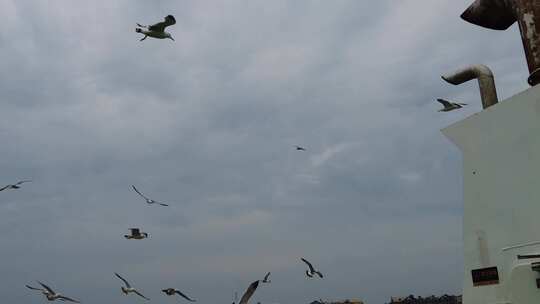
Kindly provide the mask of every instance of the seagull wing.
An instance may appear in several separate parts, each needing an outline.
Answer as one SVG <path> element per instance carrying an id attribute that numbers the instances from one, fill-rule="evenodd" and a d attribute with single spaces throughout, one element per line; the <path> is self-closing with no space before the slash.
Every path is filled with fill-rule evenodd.
<path id="1" fill-rule="evenodd" d="M 22 180 L 24 181 L 20 181 L 15 184 L 15 185 L 19 185 L 24 183 L 31 182 L 31 180 Z"/>
<path id="2" fill-rule="evenodd" d="M 438 98 L 437 101 L 442 104 L 445 108 L 451 107 L 451 103 L 448 101 L 444 99 L 440 98 Z"/>
<path id="3" fill-rule="evenodd" d="M 147 300 L 151 300 L 150 299 L 146 297 L 136 290 L 133 292 L 135 293 L 141 297 Z"/>
<path id="4" fill-rule="evenodd" d="M 195 302 L 197 301 L 190 298 L 181 292 L 177 290 L 174 292 L 181 296 L 187 300 L 191 302 Z"/>
<path id="5" fill-rule="evenodd" d="M 301 258 L 302 261 L 307 264 L 311 272 L 315 272 L 315 270 L 311 263 L 305 259 L 303 258 Z"/>
<path id="6" fill-rule="evenodd" d="M 257 288 L 259 283 L 258 279 L 257 281 L 254 282 L 250 284 L 246 291 L 241 298 L 239 304 L 247 304 L 247 303 Z"/>
<path id="7" fill-rule="evenodd" d="M 116 276 L 124 282 L 127 288 L 131 288 L 131 287 L 127 280 L 122 277 L 117 273 L 115 273 Z"/>
<path id="8" fill-rule="evenodd" d="M 43 291 L 44 290 L 40 288 L 36 288 L 28 285 L 25 285 L 26 287 L 30 289 L 35 290 Z"/>
<path id="9" fill-rule="evenodd" d="M 5 186 L 1 188 L 0 187 L 0 191 L 2 191 L 9 188 L 10 186 L 11 185 L 6 185 L 8 186 Z"/>
<path id="10" fill-rule="evenodd" d="M 267 281 L 271 273 L 269 272 L 265 275 L 264 280 L 265 281 Z"/>
<path id="11" fill-rule="evenodd" d="M 62 296 L 58 297 L 58 298 L 65 301 L 68 301 L 76 303 L 81 303 L 78 301 L 65 296 Z"/>
<path id="12" fill-rule="evenodd" d="M 46 289 L 50 294 L 55 294 L 55 292 L 48 286 L 44 284 L 39 281 L 37 281 L 40 285 Z"/>
<path id="13" fill-rule="evenodd" d="M 148 200 L 150 199 L 145 196 L 139 191 L 138 190 L 133 184 L 132 186 L 133 190 L 142 197 L 147 200 Z"/>
<path id="14" fill-rule="evenodd" d="M 150 25 L 148 28 L 150 31 L 163 32 L 166 27 L 172 25 L 174 25 L 176 22 L 175 18 L 171 15 L 169 15 L 165 17 L 163 22 L 160 22 L 153 25 Z"/>
<path id="15" fill-rule="evenodd" d="M 319 277 L 322 278 L 323 278 L 323 276 L 321 272 L 318 271 L 316 272 Z"/>
<path id="16" fill-rule="evenodd" d="M 151 204 L 156 203 L 162 206 L 170 206 L 167 204 L 155 201 L 151 199 L 150 199 L 144 195 L 133 185 L 132 186 L 133 190 L 142 197 L 147 200 L 147 203 Z"/>

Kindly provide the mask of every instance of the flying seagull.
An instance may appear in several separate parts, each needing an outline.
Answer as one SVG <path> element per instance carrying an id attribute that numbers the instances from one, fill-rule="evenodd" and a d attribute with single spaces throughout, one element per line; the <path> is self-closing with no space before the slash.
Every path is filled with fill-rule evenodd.
<path id="1" fill-rule="evenodd" d="M 9 189 L 20 189 L 21 186 L 20 185 L 24 183 L 31 182 L 31 180 L 22 180 L 24 181 L 20 181 L 14 184 L 7 185 L 1 188 L 0 187 L 0 191 L 6 190 Z"/>
<path id="2" fill-rule="evenodd" d="M 450 102 L 450 101 L 440 98 L 439 98 L 436 100 L 444 106 L 444 108 L 439 110 L 439 112 L 446 112 L 462 108 L 464 105 L 468 105 L 464 103 L 462 103 Z"/>
<path id="3" fill-rule="evenodd" d="M 54 300 L 68 301 L 76 303 L 81 303 L 78 301 L 62 295 L 59 293 L 54 292 L 51 288 L 44 284 L 38 281 L 37 282 L 44 288 L 38 288 L 27 285 L 24 285 L 29 289 L 41 291 L 46 297 L 48 301 L 56 301 Z"/>
<path id="4" fill-rule="evenodd" d="M 144 232 L 141 232 L 139 228 L 129 228 L 130 232 L 131 230 L 131 235 L 125 235 L 123 236 L 127 239 L 135 239 L 140 240 L 146 238 L 148 238 L 148 233 Z"/>
<path id="5" fill-rule="evenodd" d="M 247 304 L 247 303 L 257 288 L 259 283 L 259 280 L 256 281 L 250 284 L 246 291 L 241 298 L 239 304 Z"/>
<path id="6" fill-rule="evenodd" d="M 297 151 L 305 151 L 307 150 L 303 147 L 296 145 L 295 147 Z"/>
<path id="7" fill-rule="evenodd" d="M 177 294 L 189 301 L 192 302 L 196 302 L 196 300 L 190 298 L 184 294 L 180 291 L 176 289 L 172 288 L 169 288 L 161 290 L 169 296 L 173 296 L 171 295 Z"/>
<path id="8" fill-rule="evenodd" d="M 303 258 L 300 259 L 305 263 L 306 263 L 309 268 L 309 270 L 306 270 L 306 275 L 311 278 L 313 278 L 316 273 L 320 278 L 323 278 L 323 276 L 321 272 L 315 269 L 311 263 L 305 259 Z"/>
<path id="9" fill-rule="evenodd" d="M 126 295 L 133 292 L 134 293 L 147 300 L 150 300 L 140 293 L 128 283 L 128 281 L 123 278 L 117 273 L 114 274 L 125 283 L 126 287 L 121 287 L 122 292 Z"/>
<path id="10" fill-rule="evenodd" d="M 152 204 L 158 204 L 162 206 L 168 206 L 170 205 L 166 204 L 150 199 L 142 194 L 133 184 L 132 186 L 133 190 L 138 194 L 145 199 L 147 204 L 151 205 Z"/>
<path id="11" fill-rule="evenodd" d="M 268 279 L 270 278 L 269 277 L 271 273 L 269 271 L 265 276 L 262 282 L 263 283 L 269 283 L 272 281 Z"/>
<path id="12" fill-rule="evenodd" d="M 164 31 L 167 26 L 174 25 L 176 21 L 173 15 L 169 15 L 165 17 L 163 22 L 160 22 L 153 25 L 147 25 L 147 26 L 137 23 L 138 28 L 136 28 L 136 32 L 144 34 L 144 37 L 140 41 L 146 40 L 147 36 L 155 38 L 162 39 L 168 38 L 174 41 L 174 40 L 170 33 Z"/>

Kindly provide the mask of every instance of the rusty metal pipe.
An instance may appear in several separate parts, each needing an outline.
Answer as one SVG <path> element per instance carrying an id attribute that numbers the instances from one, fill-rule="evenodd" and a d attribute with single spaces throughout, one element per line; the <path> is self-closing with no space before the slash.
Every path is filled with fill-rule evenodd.
<path id="1" fill-rule="evenodd" d="M 474 79 L 478 79 L 478 81 L 480 92 L 483 109 L 485 109 L 497 103 L 498 103 L 498 99 L 495 85 L 493 73 L 487 66 L 478 64 L 480 65 L 472 65 L 454 72 L 441 76 L 443 80 L 454 85 L 458 85 Z"/>
<path id="2" fill-rule="evenodd" d="M 522 40 L 530 74 L 528 78 L 528 83 L 532 86 L 537 85 L 540 81 L 540 0 L 516 0 L 514 10 L 518 22 Z"/>
<path id="3" fill-rule="evenodd" d="M 484 27 L 497 30 L 505 30 L 517 21 L 519 26 L 520 31 L 529 71 L 528 83 L 533 86 L 540 83 L 540 0 L 477 0 L 460 16 L 465 20 L 474 24 Z"/>

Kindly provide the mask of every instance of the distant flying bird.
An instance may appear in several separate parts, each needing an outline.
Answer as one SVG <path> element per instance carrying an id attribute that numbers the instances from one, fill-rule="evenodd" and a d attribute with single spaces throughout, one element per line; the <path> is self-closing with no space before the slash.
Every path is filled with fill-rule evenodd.
<path id="1" fill-rule="evenodd" d="M 125 283 L 126 287 L 121 287 L 122 292 L 126 295 L 133 292 L 134 293 L 147 300 L 150 300 L 140 293 L 127 282 L 129 281 L 126 280 L 117 273 L 114 274 Z"/>
<path id="2" fill-rule="evenodd" d="M 259 283 L 259 280 L 256 281 L 250 284 L 246 291 L 241 298 L 239 303 L 237 304 L 247 304 L 250 298 L 253 294 L 257 288 Z"/>
<path id="3" fill-rule="evenodd" d="M 271 273 L 269 271 L 265 276 L 262 282 L 263 283 L 269 283 L 272 281 L 268 279 L 270 278 L 269 277 Z"/>
<path id="4" fill-rule="evenodd" d="M 133 190 L 138 194 L 145 199 L 147 204 L 151 205 L 154 204 L 158 204 L 162 206 L 168 206 L 170 205 L 166 204 L 150 199 L 142 194 L 133 184 L 132 186 Z"/>
<path id="5" fill-rule="evenodd" d="M 313 278 L 316 273 L 320 278 L 323 278 L 323 276 L 321 272 L 315 269 L 311 263 L 305 259 L 303 258 L 300 259 L 305 263 L 306 263 L 309 268 L 309 270 L 306 270 L 306 275 L 311 278 Z"/>
<path id="6" fill-rule="evenodd" d="M 296 145 L 295 147 L 297 151 L 305 151 L 307 150 L 303 147 L 299 146 Z"/>
<path id="7" fill-rule="evenodd" d="M 144 34 L 144 37 L 140 41 L 145 40 L 148 36 L 154 38 L 163 39 L 168 38 L 174 41 L 174 40 L 170 33 L 164 31 L 167 26 L 174 25 L 176 21 L 173 15 L 169 15 L 165 17 L 163 22 L 155 23 L 157 24 L 147 26 L 137 23 L 138 28 L 136 28 L 136 32 Z"/>
<path id="8" fill-rule="evenodd" d="M 0 191 L 6 190 L 9 189 L 18 189 L 22 188 L 19 186 L 22 185 L 24 183 L 31 182 L 31 180 L 22 180 L 24 181 L 20 181 L 14 184 L 7 185 L 1 188 L 0 187 Z"/>
<path id="9" fill-rule="evenodd" d="M 125 235 L 123 236 L 127 239 L 135 239 L 140 240 L 146 238 L 148 238 L 148 233 L 144 232 L 141 232 L 139 228 L 129 228 L 130 232 L 131 230 L 131 235 Z"/>
<path id="10" fill-rule="evenodd" d="M 464 103 L 459 103 L 451 102 L 447 100 L 440 98 L 439 98 L 436 100 L 444 106 L 444 108 L 439 110 L 439 112 L 446 112 L 462 108 L 464 105 L 468 105 Z"/>
<path id="11" fill-rule="evenodd" d="M 184 294 L 180 291 L 176 289 L 172 288 L 166 288 L 168 289 L 164 289 L 161 291 L 165 293 L 169 296 L 173 296 L 171 295 L 177 294 L 189 301 L 192 302 L 196 302 L 196 300 L 190 298 Z"/>
<path id="12" fill-rule="evenodd" d="M 27 285 L 24 285 L 29 289 L 41 291 L 46 297 L 48 301 L 53 301 L 57 300 L 68 301 L 76 303 L 81 303 L 78 301 L 62 295 L 59 293 L 54 292 L 51 288 L 44 284 L 38 281 L 37 282 L 44 288 L 38 288 Z"/>

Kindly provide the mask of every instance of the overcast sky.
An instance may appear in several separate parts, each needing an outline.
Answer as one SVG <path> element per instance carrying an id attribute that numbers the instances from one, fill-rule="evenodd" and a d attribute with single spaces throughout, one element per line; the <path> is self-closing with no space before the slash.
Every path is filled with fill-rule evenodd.
<path id="1" fill-rule="evenodd" d="M 113 273 L 118 271 L 153 302 L 177 303 L 181 300 L 164 296 L 159 289 L 174 286 L 203 303 L 231 303 L 234 290 L 241 294 L 249 284 L 271 270 L 272 284 L 259 287 L 251 303 L 301 304 L 317 299 L 361 298 L 370 304 L 388 301 L 390 296 L 460 294 L 462 282 L 462 195 L 461 154 L 439 130 L 482 109 L 476 82 L 457 87 L 444 83 L 439 76 L 471 63 L 484 63 L 493 69 L 501 100 L 526 89 L 527 69 L 516 24 L 506 32 L 490 31 L 464 22 L 458 17 L 472 0 L 333 0 L 329 1 L 205 0 L 140 1 L 0 0 L 0 103 L 0 185 L 32 178 L 21 190 L 0 191 L 0 293 L 4 303 L 45 303 L 44 297 L 23 287 L 38 280 L 84 303 L 143 303 L 135 295 L 124 296 Z M 177 24 L 167 29 L 177 41 L 139 38 L 134 23 L 151 24 L 169 14 L 176 16 Z M 438 114 L 437 96 L 469 103 L 463 110 Z M 307 280 L 299 257 L 310 259 L 326 276 L 321 280 Z M 169 203 L 171 207 L 148 206 L 129 187 L 133 184 L 153 199 Z M 129 227 L 141 227 L 151 238 L 140 241 L 123 239 Z M 307 147 L 306 153 L 293 150 L 295 144 Z"/>

